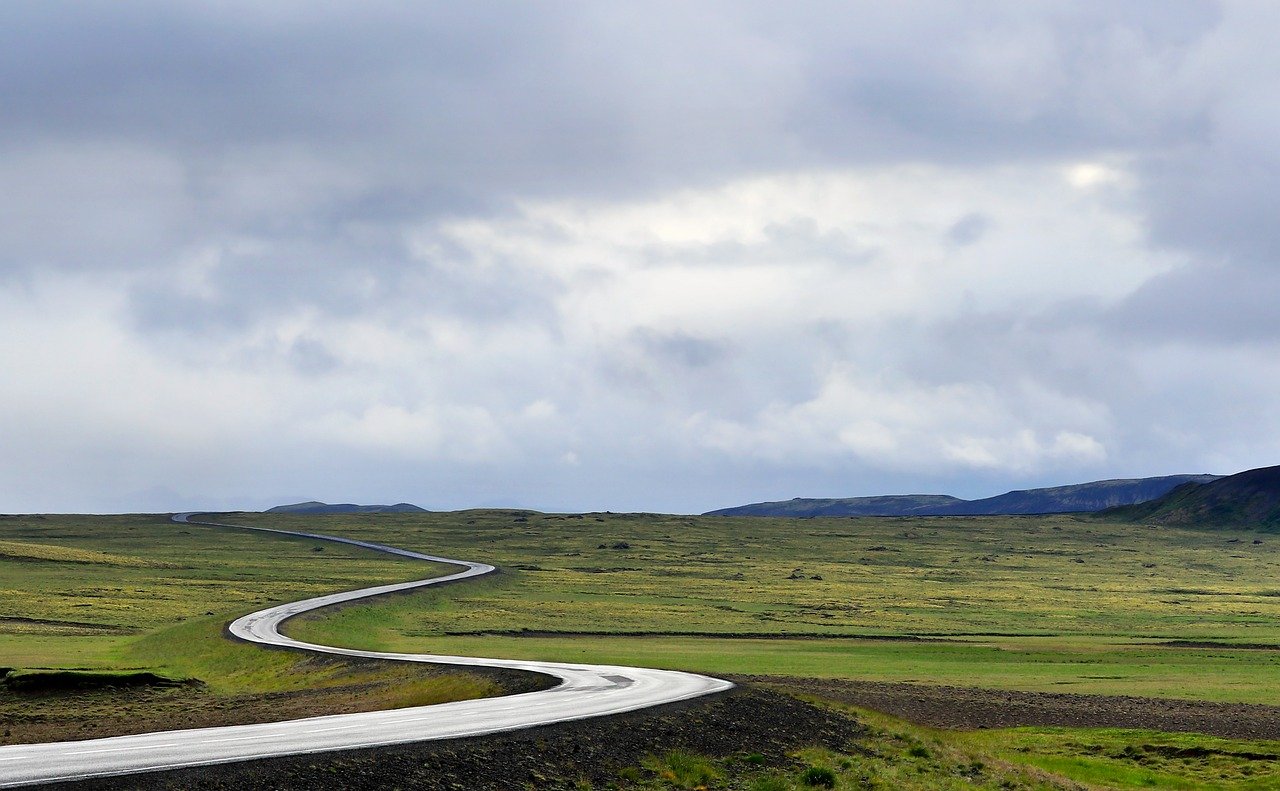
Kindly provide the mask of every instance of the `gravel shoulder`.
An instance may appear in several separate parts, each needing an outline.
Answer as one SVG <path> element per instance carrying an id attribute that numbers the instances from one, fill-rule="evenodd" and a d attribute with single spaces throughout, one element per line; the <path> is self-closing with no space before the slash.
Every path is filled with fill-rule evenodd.
<path id="1" fill-rule="evenodd" d="M 649 710 L 484 737 L 299 756 L 48 785 L 39 788 L 82 791 L 157 790 L 238 791 L 249 788 L 307 791 L 318 788 L 369 789 L 483 789 L 570 788 L 582 780 L 600 784 L 616 779 L 621 768 L 636 766 L 648 755 L 679 749 L 710 756 L 727 756 L 748 752 L 759 753 L 773 762 L 788 762 L 787 753 L 806 746 L 845 747 L 857 738 L 863 728 L 853 719 L 769 690 L 740 688 L 715 696 Z"/>
<path id="2" fill-rule="evenodd" d="M 223 791 L 257 788 L 297 791 L 314 788 L 455 790 L 468 789 L 572 788 L 584 781 L 598 787 L 617 780 L 622 769 L 639 765 L 648 756 L 679 750 L 716 757 L 761 753 L 770 766 L 789 766 L 794 750 L 814 746 L 855 752 L 866 733 L 856 719 L 791 696 L 805 694 L 888 713 L 919 724 L 958 729 L 1046 726 L 1131 728 L 1204 733 L 1230 738 L 1280 739 L 1280 706 L 1212 703 L 1135 697 L 1001 691 L 964 687 L 765 676 L 735 677 L 742 686 L 723 694 L 644 711 L 482 737 L 297 756 L 41 786 L 69 791 L 117 791 L 121 789 Z"/>

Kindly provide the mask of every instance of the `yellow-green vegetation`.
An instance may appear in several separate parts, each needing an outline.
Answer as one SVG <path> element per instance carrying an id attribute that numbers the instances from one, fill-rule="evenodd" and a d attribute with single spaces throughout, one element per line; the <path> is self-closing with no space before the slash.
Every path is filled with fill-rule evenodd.
<path id="1" fill-rule="evenodd" d="M 1150 788 L 1198 790 L 1219 789 L 1280 789 L 1280 741 L 1219 739 L 1198 734 L 1176 734 L 1135 730 L 1034 729 L 1030 728 L 970 732 L 935 732 L 935 738 L 955 745 L 959 749 L 978 750 L 994 756 L 998 760 L 1029 765 L 1091 785 L 1112 788 Z"/>
<path id="2" fill-rule="evenodd" d="M 1280 664 L 1274 651 L 1189 649 L 1129 644 L 1121 640 L 1086 638 L 1044 638 L 984 639 L 951 643 L 915 643 L 850 638 L 790 640 L 669 637 L 533 637 L 483 636 L 427 637 L 402 634 L 394 628 L 376 628 L 368 641 L 341 612 L 330 622 L 319 619 L 288 628 L 292 634 L 322 642 L 369 645 L 380 650 L 428 649 L 438 653 L 608 664 L 628 664 L 727 675 L 779 675 L 812 678 L 836 678 L 972 686 L 1040 692 L 1079 692 L 1239 702 L 1280 704 Z M 355 621 L 363 628 L 375 620 L 362 616 Z"/>
<path id="3" fill-rule="evenodd" d="M 1022 728 L 967 732 L 925 728 L 874 712 L 841 707 L 856 714 L 868 729 L 848 752 L 825 749 L 804 749 L 790 756 L 789 765 L 781 766 L 751 752 L 722 760 L 679 752 L 650 757 L 638 767 L 624 769 L 612 787 L 628 789 L 744 789 L 751 791 L 803 791 L 816 788 L 939 791 L 979 789 L 1017 789 L 1025 791 L 1087 791 L 1093 789 L 1177 789 L 1183 791 L 1249 791 L 1280 788 L 1280 742 L 1218 739 L 1196 735 L 1175 735 L 1144 731 Z"/>
<path id="4" fill-rule="evenodd" d="M 1280 703 L 1280 656 L 1256 646 L 1280 645 L 1280 540 L 1270 535 L 1127 525 L 1073 516 L 806 520 L 476 511 L 463 513 L 310 517 L 239 513 L 223 520 L 341 535 L 500 565 L 498 577 L 342 608 L 291 622 L 288 631 L 306 639 L 357 647 L 646 665 L 724 673 L 905 681 L 1048 691 L 1137 694 L 1210 700 Z M 213 695 L 352 688 L 351 667 L 226 641 L 220 630 L 235 615 L 278 601 L 440 572 L 419 562 L 308 540 L 170 524 L 157 517 L 51 517 L 0 520 L 0 666 L 154 670 L 175 678 L 200 677 Z M 931 731 L 868 715 L 880 730 L 865 755 L 805 754 L 804 765 L 830 769 L 837 787 L 932 788 L 1045 788 L 1100 787 L 1275 788 L 1264 759 L 1275 745 L 1134 732 L 1035 730 L 966 733 Z M 728 764 L 664 756 L 637 770 L 636 783 L 670 783 L 686 769 L 705 783 L 744 787 Z M 406 690 L 392 705 L 492 693 L 479 678 L 443 689 L 430 679 L 399 678 L 391 668 L 377 678 Z M 749 780 L 782 788 L 806 787 L 799 771 L 772 775 L 760 768 Z"/>
<path id="5" fill-rule="evenodd" d="M 575 517 L 505 512 L 464 512 L 406 516 L 304 518 L 257 514 L 241 517 L 255 524 L 319 529 L 498 563 L 508 573 L 500 585 L 427 594 L 416 627 L 424 633 L 524 629 L 566 632 L 648 632 L 866 635 L 1096 635 L 1213 640 L 1280 641 L 1280 539 L 1244 532 L 1213 532 L 1114 524 L 1074 516 L 793 520 L 615 515 Z"/>
<path id="6" fill-rule="evenodd" d="M 711 672 L 854 678 L 1026 689 L 1280 703 L 1280 659 L 1275 651 L 1164 644 L 1170 641 L 1280 644 L 1280 539 L 1246 532 L 1208 532 L 1118 524 L 1073 516 L 800 520 L 593 514 L 581 517 L 498 511 L 451 514 L 331 517 L 318 521 L 271 515 L 236 515 L 252 523 L 298 529 L 301 525 L 423 550 L 497 562 L 505 573 L 491 580 L 356 606 L 292 623 L 290 633 L 321 642 L 386 649 L 637 664 Z M 886 636 L 928 638 L 900 642 L 861 638 Z"/>
<path id="7" fill-rule="evenodd" d="M 705 788 L 723 777 L 723 773 L 716 768 L 715 761 L 679 750 L 669 752 L 661 756 L 652 756 L 644 762 L 644 766 L 659 779 L 681 788 Z"/>
<path id="8" fill-rule="evenodd" d="M 135 557 L 55 545 L 47 545 L 29 542 L 11 541 L 0 541 L 0 560 L 17 561 L 41 561 L 153 568 L 171 568 L 176 567 L 159 561 Z"/>
<path id="9" fill-rule="evenodd" d="M 212 692 L 231 695 L 248 691 L 285 692 L 350 686 L 354 682 L 375 680 L 389 692 L 394 689 L 395 706 L 420 705 L 495 695 L 502 691 L 496 683 L 466 672 L 424 676 L 420 667 L 401 663 L 370 663 L 360 679 L 354 679 L 351 665 L 345 661 L 259 647 L 223 638 L 222 633 L 226 618 L 214 616 L 201 618 L 147 635 L 130 645 L 124 655 L 127 660 L 141 666 L 160 668 L 175 678 L 201 678 Z"/>
<path id="10" fill-rule="evenodd" d="M 0 540 L 7 551 L 0 558 L 0 660 L 6 664 L 65 666 L 68 652 L 81 667 L 115 667 L 140 636 L 206 615 L 227 617 L 270 604 L 339 590 L 439 574 L 443 567 L 331 543 L 172 523 L 162 516 L 39 516 L 0 519 Z M 10 647 L 22 652 L 21 663 L 8 662 Z"/>
<path id="11" fill-rule="evenodd" d="M 470 674 L 448 674 L 387 663 L 356 666 L 233 642 L 222 635 L 225 624 L 236 616 L 266 605 L 339 590 L 441 574 L 447 567 L 324 542 L 170 523 L 164 516 L 37 516 L 0 519 L 0 668 L 151 672 L 173 679 L 198 679 L 204 684 L 151 695 L 182 710 L 216 709 L 232 698 L 245 709 L 254 705 L 242 696 L 345 688 L 361 697 L 361 708 L 413 705 L 497 694 L 501 689 L 494 681 Z M 148 707 L 133 705 L 144 696 L 67 691 L 76 695 L 74 705 L 58 696 L 0 694 L 0 720 L 6 724 L 3 741 L 27 738 L 27 732 L 43 737 L 46 724 L 70 713 L 69 719 L 150 719 Z M 113 723 L 102 721 L 97 725 L 110 731 Z"/>

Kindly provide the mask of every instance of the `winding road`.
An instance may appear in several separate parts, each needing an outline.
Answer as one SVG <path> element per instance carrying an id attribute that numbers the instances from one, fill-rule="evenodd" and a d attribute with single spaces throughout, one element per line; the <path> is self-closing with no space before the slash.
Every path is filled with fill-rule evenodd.
<path id="1" fill-rule="evenodd" d="M 228 628 L 234 636 L 248 642 L 346 656 L 465 666 L 525 670 L 554 677 L 560 683 L 545 690 L 514 695 L 384 711 L 325 716 L 283 722 L 159 732 L 82 741 L 0 746 L 0 788 L 99 776 L 116 775 L 288 755 L 481 735 L 627 712 L 726 691 L 733 683 L 692 673 L 642 668 L 354 650 L 297 641 L 278 632 L 282 622 L 295 615 L 340 603 L 481 576 L 497 570 L 489 564 L 443 558 L 347 538 L 190 520 L 194 513 L 175 514 L 173 521 L 214 527 L 244 529 L 337 542 L 412 558 L 462 566 L 465 570 L 445 576 L 326 595 L 264 609 L 236 619 Z"/>

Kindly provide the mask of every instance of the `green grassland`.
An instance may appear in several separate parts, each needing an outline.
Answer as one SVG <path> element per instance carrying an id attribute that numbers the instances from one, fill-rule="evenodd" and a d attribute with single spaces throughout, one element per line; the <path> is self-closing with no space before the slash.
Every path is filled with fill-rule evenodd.
<path id="1" fill-rule="evenodd" d="M 0 695 L 0 742 L 65 735 L 58 727 L 112 727 L 111 720 L 153 721 L 166 706 L 183 713 L 199 709 L 252 708 L 258 696 L 358 688 L 367 707 L 408 705 L 498 694 L 501 688 L 490 679 L 391 664 L 356 667 L 338 662 L 319 662 L 293 652 L 267 651 L 223 637 L 224 625 L 237 616 L 269 604 L 390 581 L 422 578 L 449 568 L 318 541 L 170 523 L 164 516 L 34 516 L 0 519 L 0 665 L 28 674 L 45 670 L 118 671 L 147 670 L 172 679 L 199 679 L 200 686 L 142 692 L 98 691 L 64 695 Z"/>
<path id="2" fill-rule="evenodd" d="M 924 683 L 1031 691 L 1145 696 L 1216 701 L 1280 704 L 1280 665 L 1272 652 L 1151 648 L 1084 638 L 1041 643 L 1031 640 L 999 640 L 977 643 L 897 643 L 851 639 L 784 640 L 658 637 L 634 638 L 397 637 L 394 627 L 382 632 L 374 647 L 380 650 L 418 649 L 444 654 L 633 665 L 728 675 L 771 675 Z M 321 628 L 295 627 L 288 630 L 307 639 L 338 640 L 364 645 L 370 642 L 344 631 L 348 622 L 339 617 L 335 624 Z"/>
<path id="3" fill-rule="evenodd" d="M 506 573 L 497 583 L 421 595 L 415 629 L 425 635 L 529 629 L 559 632 L 880 635 L 1113 635 L 1131 638 L 1280 642 L 1280 539 L 1243 532 L 1208 532 L 1116 524 L 1074 517 L 881 518 L 792 520 L 603 515 L 579 518 L 505 512 L 465 512 L 408 517 L 337 517 L 320 520 L 262 515 L 239 516 L 252 524 L 314 528 L 494 562 Z"/>
<path id="4" fill-rule="evenodd" d="M 0 659 L 12 665 L 64 667 L 71 655 L 76 667 L 117 667 L 144 644 L 143 636 L 212 615 L 215 635 L 227 618 L 268 604 L 388 581 L 419 578 L 446 569 L 325 542 L 169 523 L 163 516 L 37 517 L 0 519 Z M 143 652 L 155 657 L 180 648 L 183 639 L 161 648 L 153 640 Z"/>
<path id="5" fill-rule="evenodd" d="M 236 516 L 257 524 L 318 529 L 500 564 L 503 575 L 470 585 L 398 597 L 294 621 L 287 630 L 306 639 L 384 649 L 640 664 L 724 673 L 838 677 L 1024 689 L 1280 703 L 1280 651 L 1229 649 L 1230 643 L 1280 644 L 1280 540 L 1245 532 L 1207 532 L 1117 524 L 1072 516 L 793 520 L 674 517 L 600 514 L 581 517 L 483 511 L 403 517 L 330 517 L 321 522 L 265 515 Z M 1205 648 L 1163 645 L 1172 640 L 1221 642 Z M 924 638 L 886 642 L 883 636 Z"/>
<path id="6" fill-rule="evenodd" d="M 1273 535 L 1122 524 L 1075 516 L 925 518 L 787 519 L 475 511 L 443 514 L 324 516 L 234 514 L 224 521 L 349 536 L 442 555 L 496 563 L 502 574 L 460 585 L 389 597 L 293 620 L 285 630 L 305 639 L 366 648 L 647 665 L 731 674 L 867 679 L 1085 693 L 1134 694 L 1220 701 L 1280 703 L 1280 651 L 1257 647 L 1280 645 L 1280 540 Z M 227 620 L 269 603 L 441 572 L 418 562 L 315 541 L 167 523 L 161 516 L 0 518 L 0 666 L 156 671 L 174 678 L 199 677 L 210 695 L 353 688 L 352 668 L 228 641 L 220 633 Z M 1276 744 L 1121 731 L 1026 729 L 965 733 L 924 729 L 866 714 L 881 730 L 866 755 L 806 754 L 799 760 L 832 766 L 838 787 L 1083 787 L 1266 788 L 1280 785 L 1259 755 L 1276 753 Z M 383 668 L 375 705 L 400 705 L 495 693 L 483 679 L 422 678 Z M 746 778 L 767 788 L 803 787 L 801 778 L 773 767 Z M 671 787 L 656 757 L 654 767 L 638 769 L 640 786 Z M 25 714 L 0 697 L 0 722 Z"/>

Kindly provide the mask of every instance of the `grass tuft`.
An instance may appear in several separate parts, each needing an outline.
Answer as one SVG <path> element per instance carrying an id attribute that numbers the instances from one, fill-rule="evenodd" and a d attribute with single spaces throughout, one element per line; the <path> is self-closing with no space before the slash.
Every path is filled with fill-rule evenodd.
<path id="1" fill-rule="evenodd" d="M 663 780 L 675 787 L 685 789 L 698 789 L 706 787 L 720 778 L 721 774 L 709 758 L 677 750 L 669 752 L 660 757 L 650 757 L 645 762 L 645 766 Z"/>
<path id="2" fill-rule="evenodd" d="M 836 774 L 832 769 L 825 767 L 813 766 L 809 766 L 800 775 L 801 782 L 806 786 L 828 788 L 834 788 L 836 784 Z"/>

